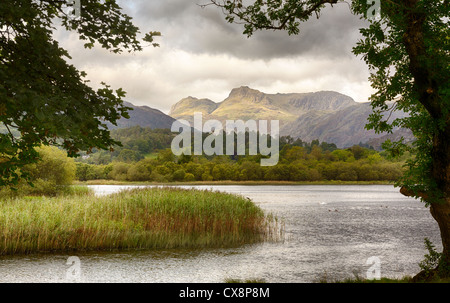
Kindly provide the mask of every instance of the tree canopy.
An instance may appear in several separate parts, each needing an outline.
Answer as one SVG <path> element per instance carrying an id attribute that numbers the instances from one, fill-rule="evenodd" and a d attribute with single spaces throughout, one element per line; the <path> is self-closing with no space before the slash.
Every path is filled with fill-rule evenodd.
<path id="1" fill-rule="evenodd" d="M 68 14 L 65 8 L 66 1 L 43 0 L 39 1 L 1 0 L 0 6 L 0 186 L 17 184 L 20 179 L 27 176 L 25 172 L 20 173 L 20 168 L 27 164 L 36 162 L 39 156 L 34 147 L 42 145 L 56 145 L 65 148 L 70 156 L 76 156 L 81 151 L 88 151 L 94 148 L 109 149 L 119 142 L 112 139 L 106 126 L 107 121 L 114 124 L 122 117 L 128 117 L 128 108 L 123 105 L 124 91 L 119 88 L 114 90 L 104 82 L 102 88 L 95 90 L 90 87 L 85 73 L 67 62 L 70 56 L 53 37 L 58 19 L 65 30 L 77 32 L 80 39 L 85 40 L 85 48 L 92 48 L 96 43 L 114 53 L 119 53 L 125 50 L 130 52 L 141 51 L 143 41 L 157 46 L 153 39 L 159 32 L 146 33 L 141 40 L 139 29 L 133 25 L 131 18 L 122 12 L 116 1 L 85 0 L 81 1 L 80 16 L 76 18 Z"/>

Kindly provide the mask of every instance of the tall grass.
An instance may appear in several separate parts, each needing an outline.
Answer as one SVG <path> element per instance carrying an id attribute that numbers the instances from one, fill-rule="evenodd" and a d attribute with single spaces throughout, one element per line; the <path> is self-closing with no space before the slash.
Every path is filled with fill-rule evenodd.
<path id="1" fill-rule="evenodd" d="M 276 218 L 266 214 L 252 202 L 243 197 L 204 190 L 190 190 L 175 188 L 147 188 L 131 190 L 103 197 L 86 194 L 52 197 L 39 197 L 17 198 L 0 201 L 0 255 L 13 254 L 23 254 L 40 252 L 129 249 L 191 247 L 226 247 L 268 240 L 274 240 L 282 234 L 282 228 Z"/>
<path id="2" fill-rule="evenodd" d="M 18 184 L 14 189 L 10 187 L 0 187 L 0 200 L 3 200 L 13 198 L 19 198 L 29 196 L 47 196 L 51 197 L 60 196 L 66 196 L 94 194 L 88 187 L 80 185 L 58 185 L 54 182 L 48 181 L 44 181 L 40 179 L 33 181 L 33 187 L 23 181 Z"/>

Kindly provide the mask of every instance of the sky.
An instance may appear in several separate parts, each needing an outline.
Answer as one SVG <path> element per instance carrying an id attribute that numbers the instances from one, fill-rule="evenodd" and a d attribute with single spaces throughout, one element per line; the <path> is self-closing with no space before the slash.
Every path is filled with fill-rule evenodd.
<path id="1" fill-rule="evenodd" d="M 145 47 L 142 52 L 113 54 L 99 46 L 87 51 L 75 33 L 58 32 L 55 37 L 73 58 L 69 61 L 80 70 L 85 71 L 92 87 L 97 88 L 103 80 L 113 88 L 121 88 L 127 92 L 125 100 L 140 106 L 145 105 L 158 109 L 167 114 L 173 104 L 186 97 L 208 98 L 216 102 L 222 102 L 234 87 L 246 86 L 267 93 L 301 93 L 331 90 L 346 94 L 358 102 L 366 102 L 373 91 L 368 80 L 369 72 L 364 61 L 352 53 L 352 49 L 360 38 L 359 29 L 365 26 L 364 22 L 352 14 L 346 3 L 325 7 L 319 19 L 313 17 L 302 25 L 299 35 L 289 35 L 282 31 L 259 31 L 249 38 L 243 34 L 243 25 L 227 23 L 221 9 L 214 6 L 202 7 L 198 4 L 205 4 L 209 0 L 118 0 L 120 5 L 142 32 L 158 31 L 163 34 L 154 41 L 160 44 L 159 48 Z"/>

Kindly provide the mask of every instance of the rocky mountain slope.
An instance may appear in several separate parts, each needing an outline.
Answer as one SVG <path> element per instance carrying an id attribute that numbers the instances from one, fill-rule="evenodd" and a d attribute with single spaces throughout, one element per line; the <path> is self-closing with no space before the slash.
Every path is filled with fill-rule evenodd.
<path id="1" fill-rule="evenodd" d="M 372 131 L 365 130 L 364 126 L 372 109 L 369 103 L 363 103 L 355 102 L 351 97 L 332 91 L 324 91 L 308 93 L 268 94 L 244 86 L 232 90 L 226 99 L 218 103 L 208 99 L 200 99 L 189 97 L 181 100 L 171 107 L 169 115 L 176 119 L 184 119 L 192 123 L 194 112 L 202 112 L 204 121 L 208 119 L 216 119 L 223 122 L 227 120 L 280 120 L 280 135 L 289 135 L 295 138 L 300 138 L 304 141 L 309 142 L 316 139 L 330 143 L 334 143 L 341 148 L 361 143 L 374 142 L 387 134 L 376 134 Z M 396 112 L 390 117 L 393 119 L 406 116 L 401 112 Z M 399 129 L 408 139 L 412 139 L 412 134 Z"/>
<path id="2" fill-rule="evenodd" d="M 332 111 L 354 105 L 355 101 L 349 97 L 335 92 L 328 92 L 326 91 L 311 93 L 275 94 L 266 94 L 251 88 L 244 86 L 232 90 L 227 98 L 220 103 L 216 103 L 208 99 L 199 99 L 192 97 L 185 98 L 172 106 L 169 115 L 177 119 L 184 118 L 191 122 L 193 112 L 202 112 L 205 119 L 217 119 L 223 121 L 229 119 L 257 120 L 268 119 L 276 119 L 283 123 L 296 120 L 298 116 L 306 113 L 312 110 L 328 111 Z"/>

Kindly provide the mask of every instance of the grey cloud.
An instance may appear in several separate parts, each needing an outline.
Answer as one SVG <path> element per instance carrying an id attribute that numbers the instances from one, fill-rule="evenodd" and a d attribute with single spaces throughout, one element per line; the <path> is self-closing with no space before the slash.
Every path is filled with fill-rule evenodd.
<path id="1" fill-rule="evenodd" d="M 237 24 L 230 24 L 225 21 L 225 16 L 220 8 L 213 6 L 202 8 L 197 3 L 206 3 L 208 0 L 157 0 L 147 1 L 141 0 L 126 4 L 134 12 L 135 20 L 150 30 L 160 30 L 164 36 L 159 40 L 161 44 L 165 44 L 195 53 L 225 54 L 245 59 L 268 59 L 303 55 L 314 56 L 331 56 L 336 57 L 351 56 L 351 48 L 355 45 L 358 29 L 365 24 L 358 17 L 351 14 L 349 7 L 345 3 L 324 9 L 319 20 L 314 17 L 301 25 L 301 33 L 297 36 L 289 36 L 286 32 L 259 31 L 249 38 L 242 34 L 244 26 Z"/>
<path id="2" fill-rule="evenodd" d="M 172 104 L 189 95 L 210 98 L 218 102 L 224 99 L 232 88 L 247 85 L 268 93 L 285 92 L 301 92 L 317 90 L 334 90 L 348 93 L 357 100 L 363 100 L 367 91 L 367 71 L 363 62 L 351 54 L 351 49 L 355 44 L 358 37 L 358 29 L 364 25 L 358 18 L 352 15 L 345 4 L 324 10 L 319 21 L 314 18 L 303 24 L 300 36 L 290 36 L 283 32 L 263 31 L 257 32 L 249 38 L 242 34 L 244 26 L 225 22 L 225 17 L 219 8 L 210 6 L 202 10 L 196 3 L 209 0 L 120 0 L 120 4 L 126 13 L 130 15 L 143 32 L 156 30 L 161 31 L 163 36 L 156 39 L 162 46 L 156 49 L 150 47 L 140 53 L 115 55 L 98 47 L 91 50 L 84 49 L 76 34 L 59 33 L 58 39 L 73 57 L 73 64 L 86 72 L 94 87 L 102 80 L 116 88 L 121 87 L 128 92 L 127 100 L 138 105 L 148 105 L 167 112 Z"/>

